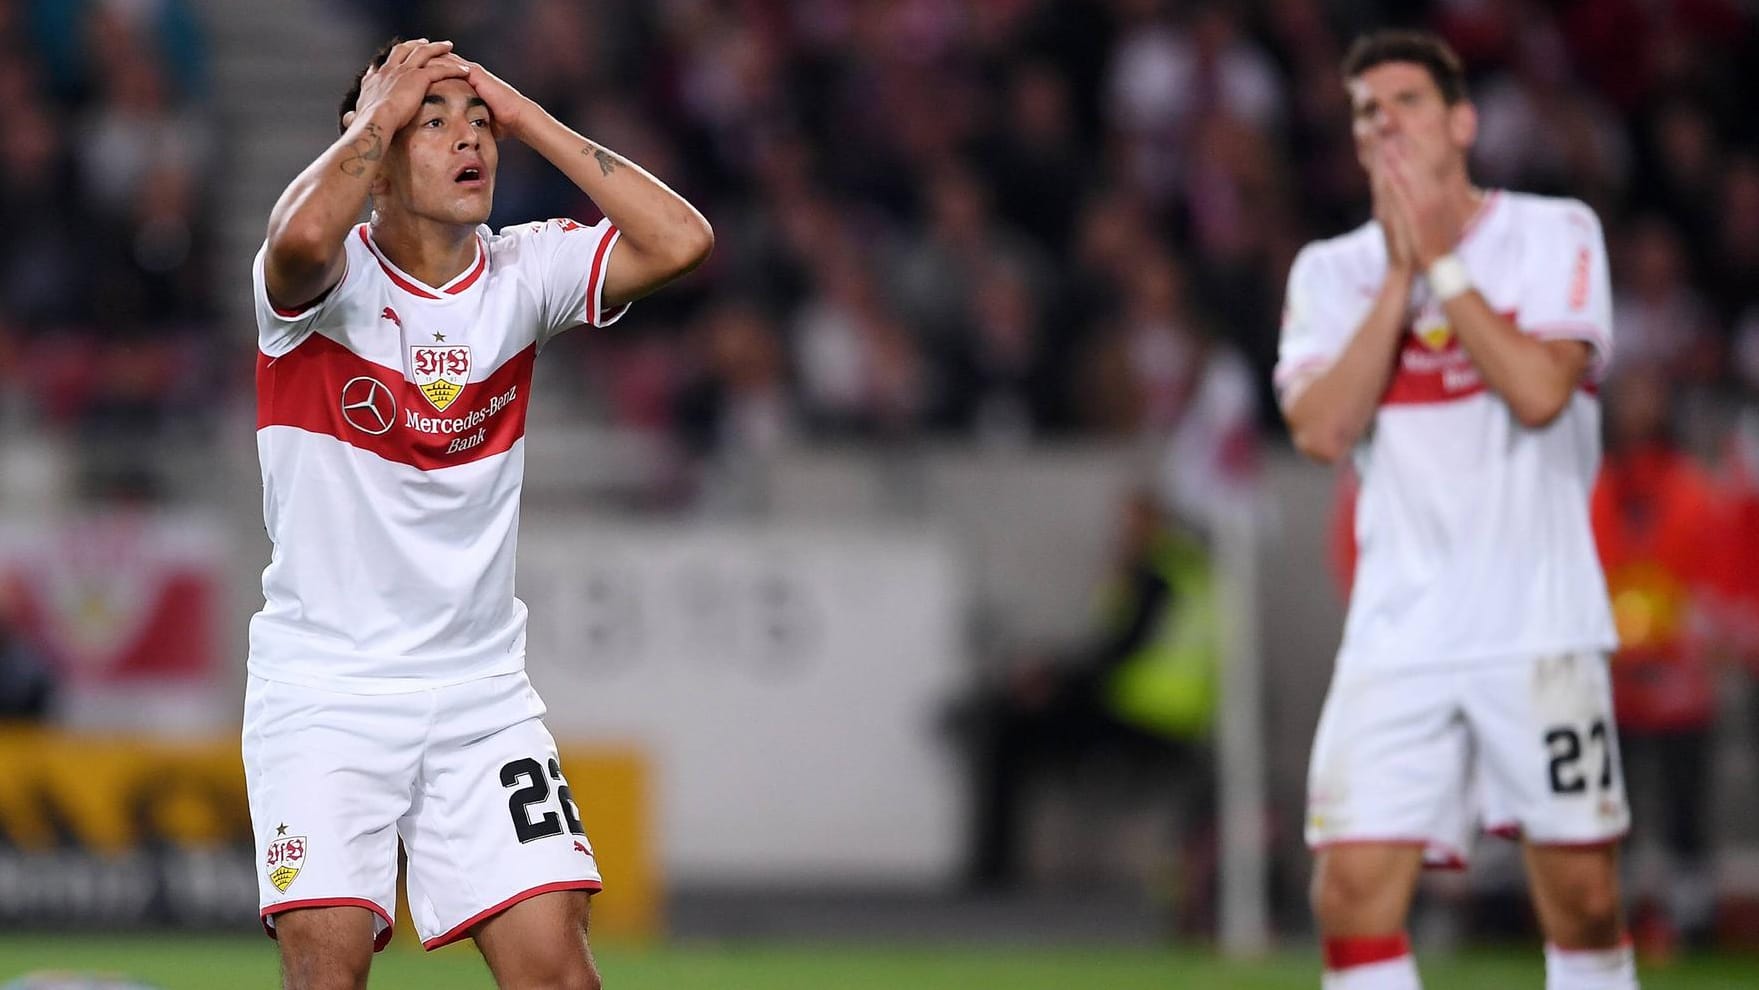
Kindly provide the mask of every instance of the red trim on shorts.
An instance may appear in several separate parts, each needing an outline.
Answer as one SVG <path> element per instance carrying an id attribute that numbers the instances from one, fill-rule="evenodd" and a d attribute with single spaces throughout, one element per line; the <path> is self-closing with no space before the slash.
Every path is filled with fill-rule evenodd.
<path id="1" fill-rule="evenodd" d="M 265 933 L 272 939 L 278 941 L 278 933 L 268 920 L 271 916 L 295 909 L 338 907 L 358 907 L 367 909 L 379 917 L 384 923 L 384 927 L 375 933 L 373 951 L 382 951 L 390 942 L 393 934 L 394 924 L 390 913 L 376 903 L 364 898 L 339 897 L 335 898 L 317 898 L 294 901 L 284 901 L 261 909 L 260 916 Z"/>
<path id="2" fill-rule="evenodd" d="M 1432 840 L 1400 837 L 1388 838 L 1352 838 L 1332 840 L 1308 844 L 1309 850 L 1316 854 L 1331 848 L 1370 845 L 1415 846 L 1427 851 L 1432 851 L 1441 858 L 1433 861 L 1427 854 L 1422 861 L 1422 869 L 1458 871 L 1465 870 L 1468 865 L 1463 855 L 1458 851 L 1441 845 Z"/>
<path id="3" fill-rule="evenodd" d="M 1597 839 L 1548 841 L 1542 840 L 1524 840 L 1527 845 L 1545 848 L 1571 848 L 1588 849 L 1616 845 L 1622 843 L 1628 835 L 1628 831 L 1621 831 L 1615 835 Z"/>
<path id="4" fill-rule="evenodd" d="M 575 880 L 548 883 L 521 892 L 495 905 L 480 912 L 441 935 L 423 942 L 423 948 L 431 951 L 467 937 L 471 928 L 489 918 L 496 915 L 525 900 L 545 893 L 575 890 L 596 892 L 602 889 L 602 882 L 593 880 Z"/>
<path id="5" fill-rule="evenodd" d="M 1332 972 L 1389 961 L 1410 955 L 1410 947 L 1407 933 L 1401 932 L 1391 935 L 1334 937 L 1322 939 L 1322 951 L 1325 969 Z"/>

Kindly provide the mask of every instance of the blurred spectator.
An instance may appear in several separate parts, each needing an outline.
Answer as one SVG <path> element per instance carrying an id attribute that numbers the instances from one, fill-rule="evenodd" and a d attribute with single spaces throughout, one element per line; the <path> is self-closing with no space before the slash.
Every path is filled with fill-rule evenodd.
<path id="1" fill-rule="evenodd" d="M 1513 44 L 1513 65 L 1476 87 L 1475 101 L 1481 118 L 1473 158 L 1473 171 L 1485 183 L 1525 191 L 1576 197 L 1602 209 L 1614 204 L 1627 183 L 1632 158 L 1616 116 L 1589 93 L 1573 83 L 1562 37 L 1551 24 L 1530 24 Z"/>
<path id="2" fill-rule="evenodd" d="M 0 722 L 11 720 L 41 721 L 51 715 L 55 693 L 54 679 L 44 656 L 32 647 L 15 625 L 10 593 L 0 587 Z"/>
<path id="3" fill-rule="evenodd" d="M 678 417 L 689 451 L 699 456 L 771 455 L 795 440 L 802 427 L 789 383 L 784 347 L 773 321 L 750 302 L 728 301 L 705 313 L 694 332 L 699 365 L 691 382 L 680 393 Z"/>
<path id="4" fill-rule="evenodd" d="M 1646 954 L 1665 952 L 1675 933 L 1694 943 L 1703 943 L 1711 932 L 1714 885 L 1710 874 L 1709 815 L 1712 732 L 1718 707 L 1706 651 L 1705 606 L 1716 577 L 1714 565 L 1722 538 L 1707 520 L 1716 518 L 1718 505 L 1708 478 L 1674 443 L 1668 383 L 1653 366 L 1632 368 L 1611 382 L 1608 395 L 1611 424 L 1607 455 L 1592 498 L 1592 518 L 1620 640 L 1613 662 L 1614 702 L 1627 781 L 1638 809 L 1636 841 L 1659 839 L 1670 860 L 1668 889 L 1648 892 L 1662 902 L 1662 911 L 1639 913 L 1633 930 Z M 1646 821 L 1656 823 L 1654 835 L 1644 835 Z"/>
<path id="5" fill-rule="evenodd" d="M 1188 871 L 1197 862 L 1194 850 L 1213 813 L 1213 770 L 1208 735 L 1215 712 L 1219 656 L 1211 567 L 1206 549 L 1173 527 L 1151 493 L 1139 490 L 1120 505 L 1115 559 L 1099 595 L 1092 638 L 1048 660 L 1024 658 L 1008 671 L 1004 681 L 971 700 L 957 714 L 956 725 L 965 732 L 975 761 L 976 813 L 969 864 L 971 883 L 981 888 L 1007 887 L 1022 880 L 1021 838 L 1026 795 L 1049 773 L 1079 771 L 1095 754 L 1147 762 L 1182 797 Z"/>
<path id="6" fill-rule="evenodd" d="M 986 268 L 995 265 L 1011 265 L 1033 284 L 1043 284 L 1043 271 L 1032 246 L 1021 236 L 1000 226 L 992 216 L 987 190 L 977 174 L 964 164 L 950 163 L 936 169 L 925 183 L 926 217 L 919 234 L 907 235 L 896 263 L 892 293 L 906 319 L 938 353 L 943 353 L 975 318 L 974 291 Z"/>
<path id="7" fill-rule="evenodd" d="M 980 443 L 1023 446 L 1062 424 L 1063 404 L 1055 369 L 1044 360 L 1041 308 L 1032 279 L 1016 265 L 998 260 L 982 267 L 976 274 L 972 320 L 969 330 L 952 342 L 941 389 L 941 424 Z"/>
<path id="8" fill-rule="evenodd" d="M 1242 120 L 1255 129 L 1274 130 L 1282 121 L 1284 96 L 1274 63 L 1240 28 L 1234 7 L 1214 1 L 1190 5 L 1182 19 L 1171 18 L 1161 0 L 1116 0 L 1123 26 L 1112 57 L 1108 118 L 1122 141 L 1128 178 L 1157 199 L 1163 199 L 1182 173 L 1185 157 L 1195 145 L 1196 123 L 1212 113 Z"/>
<path id="9" fill-rule="evenodd" d="M 1618 264 L 1613 274 L 1614 313 L 1617 341 L 1614 359 L 1618 366 L 1660 365 L 1675 380 L 1709 382 L 1719 374 L 1717 338 L 1707 306 L 1688 280 L 1688 259 L 1679 232 L 1662 217 L 1648 216 L 1629 226 L 1617 248 Z"/>
<path id="10" fill-rule="evenodd" d="M 832 240 L 825 245 L 827 252 L 817 259 L 816 290 L 796 316 L 793 333 L 806 413 L 815 431 L 825 436 L 897 439 L 914 433 L 922 423 L 931 402 L 930 371 L 914 338 L 881 294 L 854 247 Z"/>
<path id="11" fill-rule="evenodd" d="M 205 96 L 205 50 L 196 22 L 178 0 L 78 0 L 68 3 L 33 3 L 21 9 L 8 0 L 0 9 L 0 93 L 14 109 L 14 126 L 0 158 L 0 217 L 12 235 L 0 257 L 0 373 L 23 398 L 25 416 L 78 428 L 88 473 L 121 452 L 147 457 L 139 441 L 174 415 L 191 411 L 184 403 L 216 359 L 206 332 L 211 326 L 206 240 L 209 131 L 199 103 Z"/>
<path id="12" fill-rule="evenodd" d="M 207 97 L 207 45 L 200 23 L 185 0 L 28 0 L 33 49 L 42 58 L 54 97 L 70 104 L 80 104 L 97 97 L 107 64 L 125 49 L 134 49 L 169 73 L 176 102 L 201 102 Z"/>
<path id="13" fill-rule="evenodd" d="M 1030 61 L 1014 70 L 1008 85 L 998 127 L 984 154 L 985 172 L 994 179 L 998 212 L 1013 226 L 1032 236 L 1041 245 L 1054 246 L 1066 242 L 1072 231 L 1083 187 L 1084 163 L 1068 83 L 1052 64 Z"/>

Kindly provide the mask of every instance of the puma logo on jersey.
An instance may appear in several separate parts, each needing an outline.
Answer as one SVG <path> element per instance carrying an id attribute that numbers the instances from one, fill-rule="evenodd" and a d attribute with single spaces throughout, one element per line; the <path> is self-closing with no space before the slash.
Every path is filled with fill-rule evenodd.
<path id="1" fill-rule="evenodd" d="M 382 310 L 381 319 L 388 320 L 394 323 L 401 329 L 402 327 L 402 322 L 397 313 L 391 307 L 387 306 Z"/>
<path id="2" fill-rule="evenodd" d="M 573 850 L 579 852 L 584 855 L 591 856 L 591 850 L 581 842 L 577 840 L 573 842 Z"/>

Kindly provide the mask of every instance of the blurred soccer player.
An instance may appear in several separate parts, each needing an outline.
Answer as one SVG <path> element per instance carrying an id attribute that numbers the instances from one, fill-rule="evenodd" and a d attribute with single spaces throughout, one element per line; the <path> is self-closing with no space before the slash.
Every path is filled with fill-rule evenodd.
<path id="1" fill-rule="evenodd" d="M 1582 202 L 1475 188 L 1466 171 L 1477 123 L 1457 58 L 1439 39 L 1426 34 L 1383 31 L 1358 40 L 1343 63 L 1360 161 L 1372 181 L 1374 218 L 1351 233 L 1307 246 L 1292 265 L 1276 375 L 1282 406 L 1299 450 L 1326 463 L 1355 450 L 1363 481 L 1356 522 L 1360 555 L 1347 624 L 1311 756 L 1306 837 L 1318 856 L 1312 892 L 1331 990 L 1401 990 L 1420 986 L 1403 928 L 1421 865 L 1461 861 L 1478 824 L 1522 838 L 1533 897 L 1545 939 L 1549 990 L 1635 987 L 1634 968 L 1620 913 L 1615 854 L 1629 820 L 1618 761 L 1606 653 L 1617 644 L 1587 511 L 1599 457 L 1600 412 L 1593 386 L 1610 349 L 1609 284 L 1600 224 Z"/>
<path id="2" fill-rule="evenodd" d="M 524 666 L 526 612 L 512 588 L 527 406 L 535 352 L 549 338 L 576 325 L 613 323 L 629 303 L 693 268 L 711 251 L 712 231 L 699 212 L 642 169 L 569 129 L 496 76 L 454 54 L 450 43 L 415 39 L 384 49 L 342 103 L 342 135 L 293 181 L 274 208 L 253 272 L 259 338 L 257 434 L 273 558 L 264 575 L 265 606 L 252 620 L 243 748 L 258 855 L 263 925 L 279 942 L 287 988 L 364 988 L 371 957 L 391 937 L 398 839 L 407 851 L 409 907 L 425 947 L 473 937 L 501 987 L 595 988 L 600 985 L 585 938 L 589 893 L 600 888 L 600 873 Z M 569 177 L 607 216 L 594 227 L 560 219 L 489 231 L 499 140 L 523 140 Z M 370 202 L 371 222 L 354 222 Z"/>

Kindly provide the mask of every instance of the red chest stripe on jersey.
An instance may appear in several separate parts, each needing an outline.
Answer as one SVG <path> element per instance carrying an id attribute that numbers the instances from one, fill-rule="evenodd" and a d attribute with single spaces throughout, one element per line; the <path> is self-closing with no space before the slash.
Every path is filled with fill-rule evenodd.
<path id="1" fill-rule="evenodd" d="M 1451 402 L 1481 394 L 1487 388 L 1456 334 L 1449 328 L 1440 331 L 1441 337 L 1432 328 L 1427 339 L 1412 326 L 1405 329 L 1395 360 L 1394 372 L 1380 405 L 1413 405 Z M 1499 314 L 1512 321 L 1516 319 L 1515 312 Z"/>
<path id="2" fill-rule="evenodd" d="M 332 437 L 387 460 L 426 470 L 450 467 L 506 452 L 525 434 L 527 403 L 536 348 L 529 346 L 501 365 L 485 380 L 469 383 L 441 416 L 402 372 L 362 358 L 328 337 L 314 333 L 288 354 L 273 359 L 259 352 L 257 370 L 258 430 L 271 426 L 286 426 Z"/>

